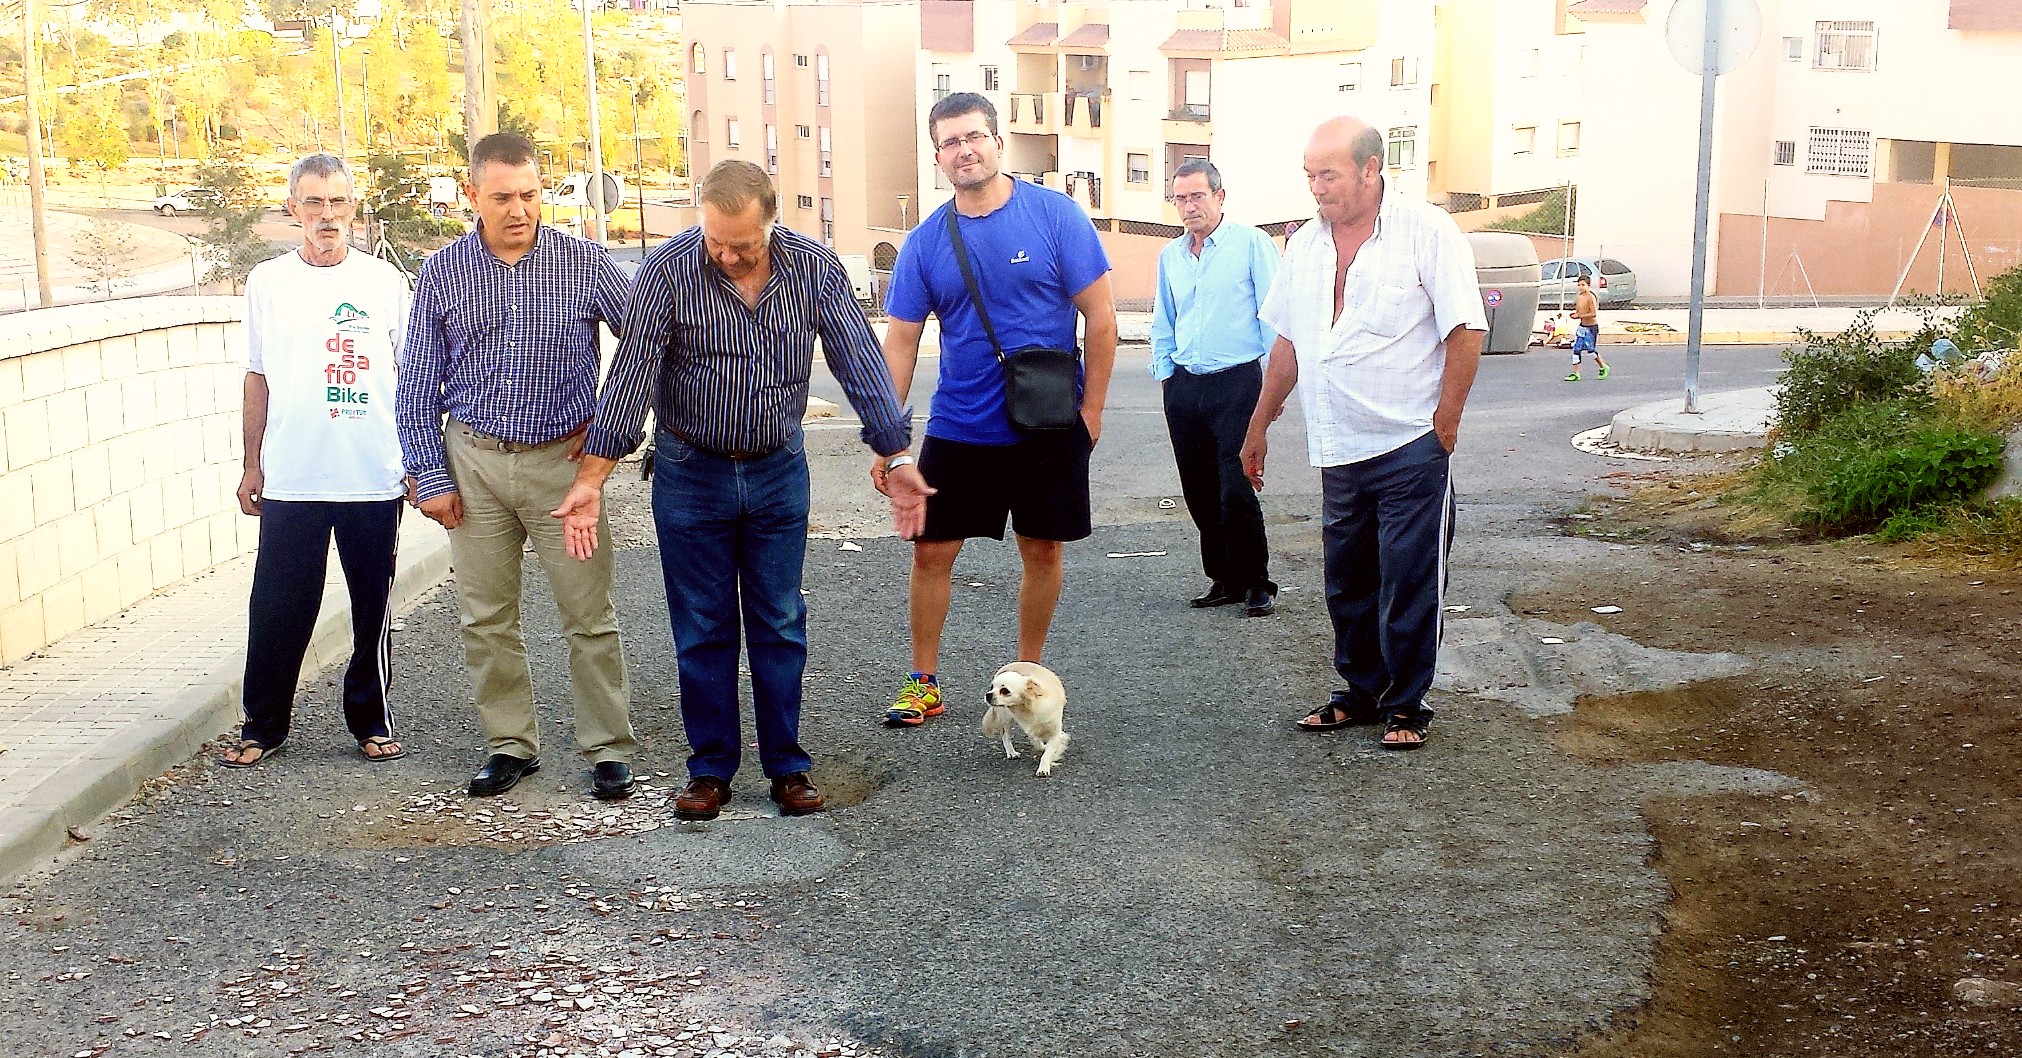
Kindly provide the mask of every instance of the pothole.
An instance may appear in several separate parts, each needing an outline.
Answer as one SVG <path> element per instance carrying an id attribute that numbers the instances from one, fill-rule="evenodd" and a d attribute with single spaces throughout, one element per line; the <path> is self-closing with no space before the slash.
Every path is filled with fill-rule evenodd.
<path id="1" fill-rule="evenodd" d="M 418 849 L 448 847 L 531 848 L 643 834 L 677 824 L 671 802 L 684 779 L 680 775 L 659 772 L 639 776 L 640 790 L 627 800 L 606 803 L 585 797 L 578 788 L 535 781 L 523 782 L 509 797 L 472 798 L 459 788 L 428 786 L 391 804 L 356 804 L 350 813 L 359 829 L 349 846 L 378 849 Z M 890 766 L 857 756 L 833 756 L 816 762 L 810 775 L 826 799 L 829 813 L 848 809 L 867 801 L 886 782 Z M 724 811 L 723 819 L 754 818 L 777 815 L 765 778 L 754 771 L 733 783 L 734 798 Z"/>

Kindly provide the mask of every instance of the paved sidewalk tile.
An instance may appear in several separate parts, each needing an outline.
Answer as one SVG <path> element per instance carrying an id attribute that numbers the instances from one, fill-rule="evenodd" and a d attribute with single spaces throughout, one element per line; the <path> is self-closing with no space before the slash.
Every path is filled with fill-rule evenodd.
<path id="1" fill-rule="evenodd" d="M 248 555 L 191 578 L 97 624 L 89 626 L 0 671 L 0 864 L 0 880 L 30 868 L 59 849 L 68 828 L 85 826 L 130 797 L 143 779 L 159 774 L 232 725 L 237 715 L 253 558 Z M 413 517 L 403 526 L 394 602 L 397 613 L 448 575 L 447 535 L 431 522 Z M 349 603 L 340 568 L 333 555 L 317 630 L 303 672 L 307 679 L 349 651 Z"/>

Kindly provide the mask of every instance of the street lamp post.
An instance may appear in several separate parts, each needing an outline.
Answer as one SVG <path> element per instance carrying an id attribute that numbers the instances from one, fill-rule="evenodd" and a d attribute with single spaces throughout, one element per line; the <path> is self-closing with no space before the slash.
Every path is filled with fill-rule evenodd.
<path id="1" fill-rule="evenodd" d="M 632 113 L 632 136 L 634 143 L 635 165 L 635 177 L 641 259 L 643 261 L 647 248 L 647 236 L 644 209 L 644 191 L 643 168 L 638 120 L 638 106 L 639 102 L 638 85 L 635 78 L 627 77 L 622 79 L 631 90 Z"/>
<path id="2" fill-rule="evenodd" d="M 363 130 L 364 156 L 369 167 L 371 154 L 371 125 L 369 91 L 369 70 L 367 62 L 371 54 L 368 49 L 361 48 L 360 58 L 361 76 L 361 99 L 363 107 Z"/>

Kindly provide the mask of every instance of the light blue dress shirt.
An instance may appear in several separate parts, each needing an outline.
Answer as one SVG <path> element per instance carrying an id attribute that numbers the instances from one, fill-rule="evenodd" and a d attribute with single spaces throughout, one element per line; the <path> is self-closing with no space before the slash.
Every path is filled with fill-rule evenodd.
<path id="1" fill-rule="evenodd" d="M 1225 219 L 1208 236 L 1198 258 L 1191 252 L 1192 233 L 1175 238 L 1161 251 L 1151 337 L 1151 374 L 1161 382 L 1171 377 L 1177 365 L 1193 373 L 1208 374 L 1249 363 L 1267 355 L 1277 333 L 1258 319 L 1259 307 L 1276 274 L 1280 254 L 1272 240 L 1259 229 Z"/>

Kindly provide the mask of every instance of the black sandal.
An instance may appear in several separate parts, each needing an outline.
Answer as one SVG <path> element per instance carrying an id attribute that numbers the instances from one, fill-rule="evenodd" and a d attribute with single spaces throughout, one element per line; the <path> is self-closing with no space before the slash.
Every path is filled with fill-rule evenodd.
<path id="1" fill-rule="evenodd" d="M 1381 718 L 1375 705 L 1348 691 L 1335 691 L 1326 703 L 1310 711 L 1296 726 L 1302 729 L 1315 732 L 1333 731 L 1347 726 L 1377 722 Z"/>
<path id="2" fill-rule="evenodd" d="M 1429 716 L 1411 716 L 1393 713 L 1386 719 L 1383 739 L 1380 743 L 1381 748 L 1387 751 L 1414 751 L 1423 747 L 1428 739 Z M 1416 735 L 1416 739 L 1392 741 L 1389 736 L 1401 732 L 1408 732 Z"/>
<path id="3" fill-rule="evenodd" d="M 384 763 L 397 760 L 407 755 L 406 746 L 390 736 L 372 736 L 359 741 L 359 751 L 366 760 L 372 763 Z M 393 752 L 382 752 L 375 754 L 369 750 L 376 749 L 384 751 L 387 746 L 397 747 Z"/>
<path id="4" fill-rule="evenodd" d="M 260 766 L 273 756 L 281 752 L 287 743 L 285 739 L 271 746 L 266 745 L 256 740 L 242 738 L 217 758 L 216 763 L 221 767 L 233 769 L 248 769 Z M 230 759 L 234 755 L 242 754 L 249 749 L 259 751 L 259 756 L 249 761 Z"/>

